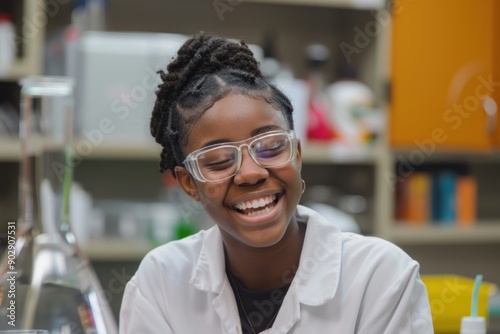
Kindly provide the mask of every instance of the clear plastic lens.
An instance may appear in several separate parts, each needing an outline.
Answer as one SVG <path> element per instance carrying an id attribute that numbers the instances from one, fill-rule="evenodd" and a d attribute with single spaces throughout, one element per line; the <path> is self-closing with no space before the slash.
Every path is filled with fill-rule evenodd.
<path id="1" fill-rule="evenodd" d="M 238 148 L 234 147 L 225 146 L 208 151 L 197 156 L 198 163 L 201 168 L 208 170 L 221 170 L 226 169 L 236 164 L 237 160 L 238 152 Z"/>
<path id="2" fill-rule="evenodd" d="M 241 159 L 241 151 L 243 146 L 247 146 L 250 154 L 255 163 L 264 168 L 276 167 L 285 164 L 293 158 L 295 148 L 294 141 L 295 137 L 293 131 L 278 132 L 261 135 L 252 138 L 238 145 L 232 145 L 228 144 L 211 148 L 197 152 L 193 152 L 185 161 L 185 165 L 189 172 L 201 181 L 213 182 L 223 180 L 236 174 L 240 167 Z"/>
<path id="3" fill-rule="evenodd" d="M 269 137 L 263 140 L 255 142 L 251 148 L 254 154 L 254 155 L 261 165 L 265 167 L 268 164 L 274 164 L 282 159 L 289 159 L 290 149 L 290 140 L 288 135 L 279 135 L 275 136 Z"/>

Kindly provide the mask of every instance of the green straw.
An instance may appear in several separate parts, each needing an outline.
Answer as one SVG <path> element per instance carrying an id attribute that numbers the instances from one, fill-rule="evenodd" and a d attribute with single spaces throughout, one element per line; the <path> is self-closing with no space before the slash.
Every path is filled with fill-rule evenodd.
<path id="1" fill-rule="evenodd" d="M 479 274 L 477 275 L 476 276 L 473 291 L 471 309 L 471 317 L 477 317 L 478 305 L 478 298 L 480 286 L 483 278 L 483 276 Z"/>

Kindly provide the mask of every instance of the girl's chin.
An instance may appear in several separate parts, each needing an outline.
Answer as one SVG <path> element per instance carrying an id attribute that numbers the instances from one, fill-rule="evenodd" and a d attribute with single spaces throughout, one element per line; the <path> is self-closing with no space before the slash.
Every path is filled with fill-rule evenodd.
<path id="1" fill-rule="evenodd" d="M 280 224 L 275 224 L 263 230 L 253 231 L 246 231 L 240 236 L 240 240 L 247 245 L 256 248 L 263 248 L 270 247 L 275 245 L 281 241 L 286 231 L 286 226 L 280 226 Z"/>

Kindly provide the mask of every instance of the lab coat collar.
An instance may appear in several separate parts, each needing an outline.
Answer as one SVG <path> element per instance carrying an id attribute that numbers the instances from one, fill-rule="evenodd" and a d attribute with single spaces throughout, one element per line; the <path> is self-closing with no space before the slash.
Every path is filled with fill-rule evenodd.
<path id="1" fill-rule="evenodd" d="M 203 241 L 201 250 L 190 280 L 190 284 L 203 291 L 208 291 L 220 294 L 223 290 L 226 281 L 225 268 L 225 260 L 222 237 L 219 230 L 218 226 L 214 226 L 208 230 L 206 236 Z"/>
<path id="2" fill-rule="evenodd" d="M 297 209 L 300 223 L 308 223 L 299 267 L 289 290 L 299 302 L 307 305 L 314 306 L 323 304 L 334 297 L 339 281 L 342 246 L 342 239 L 340 231 L 336 226 L 311 209 L 299 205 Z M 201 251 L 190 281 L 193 286 L 201 290 L 220 294 L 227 283 L 225 271 L 225 263 L 222 238 L 218 227 L 215 226 L 208 230 L 203 242 Z"/>
<path id="3" fill-rule="evenodd" d="M 307 228 L 298 270 L 292 282 L 298 285 L 297 291 L 299 296 L 299 301 L 303 304 L 314 306 L 321 305 L 332 299 L 335 295 L 339 282 L 342 251 L 342 238 L 340 230 L 334 224 L 334 222 L 329 222 L 322 216 L 313 210 L 303 206 L 298 206 L 299 221 L 302 220 L 307 222 Z"/>

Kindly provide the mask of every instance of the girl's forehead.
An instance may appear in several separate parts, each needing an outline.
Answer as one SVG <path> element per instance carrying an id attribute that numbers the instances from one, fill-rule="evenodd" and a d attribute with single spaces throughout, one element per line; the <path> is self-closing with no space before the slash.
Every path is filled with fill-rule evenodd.
<path id="1" fill-rule="evenodd" d="M 262 98 L 255 98 L 239 94 L 231 94 L 218 101 L 210 108 L 206 110 L 203 114 L 196 122 L 188 135 L 187 148 L 189 152 L 204 146 L 207 142 L 219 140 L 238 141 L 251 137 L 256 130 L 266 126 L 273 127 L 277 126 L 284 129 L 288 129 L 288 124 L 282 112 Z"/>

